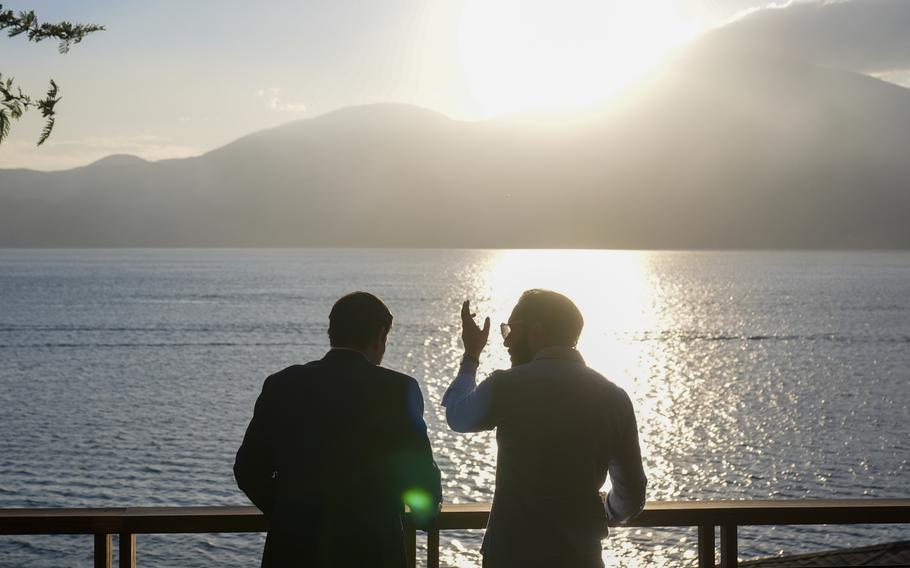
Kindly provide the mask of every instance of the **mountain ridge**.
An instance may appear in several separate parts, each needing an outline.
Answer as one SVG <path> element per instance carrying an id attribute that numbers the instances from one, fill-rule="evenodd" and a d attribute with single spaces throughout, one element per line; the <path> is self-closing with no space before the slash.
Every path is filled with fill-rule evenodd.
<path id="1" fill-rule="evenodd" d="M 643 248 L 908 248 L 910 233 L 901 213 L 910 210 L 910 169 L 900 149 L 910 147 L 910 91 L 860 74 L 747 52 L 719 53 L 696 44 L 637 92 L 627 93 L 621 112 L 563 124 L 522 123 L 510 117 L 474 122 L 457 121 L 431 110 L 400 104 L 361 105 L 259 131 L 196 157 L 47 172 L 0 171 L 0 246 L 357 246 Z"/>

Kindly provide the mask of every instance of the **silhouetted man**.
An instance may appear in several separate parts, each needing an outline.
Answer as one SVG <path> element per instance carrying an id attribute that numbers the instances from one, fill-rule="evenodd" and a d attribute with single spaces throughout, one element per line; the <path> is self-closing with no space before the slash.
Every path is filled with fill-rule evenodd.
<path id="1" fill-rule="evenodd" d="M 426 526 L 436 515 L 441 497 L 440 476 L 432 455 L 423 417 L 423 399 L 417 383 L 412 377 L 380 367 L 393 317 L 385 305 L 373 295 L 357 291 L 338 300 L 330 312 L 328 333 L 332 349 L 320 360 L 287 368 L 266 379 L 233 468 L 238 485 L 267 518 L 269 529 L 262 561 L 264 567 L 304 566 L 309 567 L 405 567 L 407 561 L 402 524 L 403 501 L 410 505 L 417 526 Z"/>
<path id="2" fill-rule="evenodd" d="M 583 326 L 582 314 L 566 296 L 545 290 L 527 290 L 520 298 L 507 323 L 500 328 L 513 365 L 511 369 L 495 371 L 477 386 L 475 377 L 480 355 L 487 342 L 491 323 L 487 317 L 482 330 L 475 323 L 467 300 L 462 307 L 464 354 L 458 375 L 443 397 L 448 425 L 455 431 L 468 432 L 497 428 L 498 451 L 495 494 L 482 549 L 485 568 L 520 567 L 603 567 L 601 541 L 608 534 L 608 519 L 619 524 L 639 513 L 644 506 L 646 481 L 642 466 L 636 420 L 628 394 L 586 365 L 575 346 Z M 613 488 L 605 499 L 599 493 L 609 471 Z"/>

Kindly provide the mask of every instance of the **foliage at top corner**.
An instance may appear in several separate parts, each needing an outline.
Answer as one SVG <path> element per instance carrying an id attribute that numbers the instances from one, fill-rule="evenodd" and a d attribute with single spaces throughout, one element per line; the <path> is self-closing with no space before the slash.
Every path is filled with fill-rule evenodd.
<path id="1" fill-rule="evenodd" d="M 6 30 L 9 37 L 25 36 L 27 40 L 35 43 L 48 39 L 58 40 L 58 51 L 62 54 L 67 53 L 73 45 L 80 43 L 84 37 L 91 33 L 105 30 L 104 26 L 93 24 L 76 24 L 66 21 L 55 23 L 40 23 L 34 11 L 22 11 L 4 10 L 0 3 L 0 31 Z M 38 141 L 39 146 L 47 140 L 53 129 L 55 122 L 55 106 L 62 98 L 58 96 L 59 88 L 52 78 L 45 98 L 35 99 L 22 92 L 11 77 L 4 79 L 0 72 L 0 140 L 0 145 L 9 135 L 12 121 L 20 119 L 25 112 L 33 108 L 38 109 L 46 121 Z"/>

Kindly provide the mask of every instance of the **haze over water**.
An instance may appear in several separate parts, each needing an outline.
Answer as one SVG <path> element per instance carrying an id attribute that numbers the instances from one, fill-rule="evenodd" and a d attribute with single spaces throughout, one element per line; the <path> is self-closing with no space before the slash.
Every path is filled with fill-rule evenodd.
<path id="1" fill-rule="evenodd" d="M 575 299 L 587 320 L 579 348 L 588 363 L 628 390 L 637 408 L 651 500 L 694 499 L 905 497 L 910 489 L 910 445 L 905 438 L 910 392 L 910 253 L 399 250 L 0 250 L 0 507 L 55 507 L 248 504 L 234 483 L 230 468 L 264 377 L 286 366 L 321 357 L 327 348 L 327 313 L 337 297 L 356 288 L 370 290 L 384 299 L 396 316 L 384 364 L 415 376 L 423 389 L 428 424 L 448 503 L 491 500 L 496 452 L 492 433 L 464 435 L 448 431 L 439 402 L 456 369 L 460 353 L 458 307 L 469 297 L 480 315 L 504 322 L 522 289 L 553 288 Z M 249 566 L 259 562 L 261 535 L 138 536 L 138 556 L 143 566 Z M 908 538 L 906 528 L 846 526 L 741 529 L 740 545 L 743 558 Z M 695 530 L 620 529 L 605 541 L 605 559 L 619 566 L 690 566 L 695 556 Z M 0 565 L 91 565 L 91 537 L 2 537 Z M 469 566 L 479 564 L 480 531 L 443 532 L 442 563 Z M 481 376 L 509 362 L 497 336 L 482 356 Z"/>

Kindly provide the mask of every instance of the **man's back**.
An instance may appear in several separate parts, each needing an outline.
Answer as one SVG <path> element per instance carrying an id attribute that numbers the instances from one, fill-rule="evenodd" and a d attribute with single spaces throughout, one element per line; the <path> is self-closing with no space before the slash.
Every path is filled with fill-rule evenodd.
<path id="1" fill-rule="evenodd" d="M 505 371 L 498 371 L 488 378 L 490 393 L 489 421 L 497 428 L 498 453 L 495 497 L 483 553 L 493 566 L 501 565 L 500 556 L 507 555 L 509 566 L 569 563 L 575 566 L 597 566 L 601 555 L 600 540 L 607 536 L 607 517 L 599 493 L 610 467 L 619 463 L 639 464 L 637 430 L 631 404 L 625 392 L 585 365 L 577 351 L 567 348 L 548 348 L 532 361 Z"/>
<path id="2" fill-rule="evenodd" d="M 459 371 L 442 399 L 448 425 L 457 432 L 497 429 L 498 448 L 496 489 L 482 549 L 485 568 L 569 566 L 576 568 L 602 568 L 601 539 L 607 535 L 608 519 L 621 523 L 643 510 L 646 481 L 642 465 L 636 421 L 628 394 L 588 367 L 576 347 L 585 321 L 581 313 L 569 298 L 552 290 L 525 290 L 500 330 L 513 365 L 509 370 L 495 372 L 478 385 L 475 377 L 480 356 L 488 341 L 491 322 L 487 316 L 481 329 L 474 320 L 469 301 L 463 303 L 461 313 L 464 353 Z M 599 491 L 609 473 L 613 485 L 606 500 L 602 502 Z"/>
<path id="3" fill-rule="evenodd" d="M 622 426 L 618 406 L 622 399 L 621 391 L 609 381 L 581 363 L 570 360 L 542 358 L 497 375 L 499 392 L 494 395 L 510 402 L 498 408 L 497 437 L 500 454 L 497 488 L 505 492 L 564 495 L 572 488 L 583 488 L 584 492 L 596 491 L 605 483 L 611 438 L 618 435 Z"/>
<path id="4" fill-rule="evenodd" d="M 437 504 L 439 500 L 439 472 L 434 464 L 423 418 L 423 403 L 417 383 L 411 377 L 371 364 L 357 350 L 333 349 L 321 360 L 288 368 L 268 378 L 257 403 L 254 416 L 237 456 L 235 475 L 241 488 L 268 517 L 270 532 L 263 559 L 263 566 L 303 565 L 314 566 L 402 566 L 405 561 L 401 520 L 403 492 L 414 486 L 428 492 Z M 351 547 L 352 537 L 359 544 Z"/>

